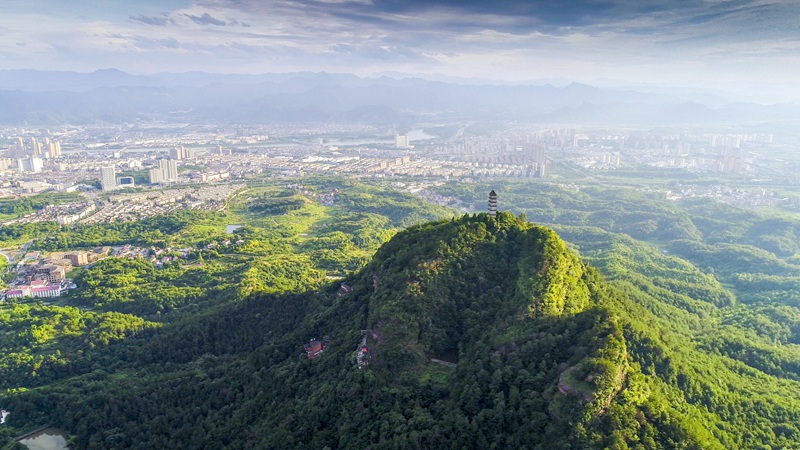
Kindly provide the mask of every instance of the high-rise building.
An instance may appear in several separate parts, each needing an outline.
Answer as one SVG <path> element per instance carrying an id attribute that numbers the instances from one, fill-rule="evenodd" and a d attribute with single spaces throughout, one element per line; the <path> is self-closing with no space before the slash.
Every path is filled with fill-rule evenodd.
<path id="1" fill-rule="evenodd" d="M 101 186 L 103 191 L 108 191 L 112 190 L 116 188 L 116 175 L 115 170 L 113 166 L 109 167 L 102 167 L 100 170 L 100 178 Z"/>
<path id="2" fill-rule="evenodd" d="M 163 177 L 162 172 L 159 168 L 152 168 L 148 171 L 150 183 L 155 184 L 160 183 L 164 181 Z"/>
<path id="3" fill-rule="evenodd" d="M 35 173 L 39 173 L 42 171 L 43 167 L 43 161 L 41 158 L 37 157 L 33 157 L 29 158 L 31 171 Z"/>
<path id="4" fill-rule="evenodd" d="M 56 141 L 54 142 L 48 142 L 47 145 L 49 158 L 57 158 L 61 156 L 61 147 L 60 142 Z"/>
<path id="5" fill-rule="evenodd" d="M 159 166 L 156 168 L 149 169 L 150 182 L 153 183 L 176 182 L 178 178 L 177 165 L 177 161 L 163 159 L 159 161 Z"/>
<path id="6" fill-rule="evenodd" d="M 43 163 L 42 159 L 34 156 L 26 158 L 18 158 L 18 167 L 21 172 L 30 172 L 37 173 L 41 172 L 43 167 Z"/>
<path id="7" fill-rule="evenodd" d="M 409 148 L 409 140 L 408 135 L 396 135 L 395 138 L 395 148 L 406 149 L 404 148 Z"/>
<path id="8" fill-rule="evenodd" d="M 525 143 L 523 148 L 524 154 L 528 161 L 541 165 L 546 161 L 545 150 L 546 147 L 544 145 L 535 143 Z"/>
<path id="9" fill-rule="evenodd" d="M 178 179 L 177 162 L 173 160 L 161 160 L 160 163 L 161 168 L 164 174 L 166 179 L 170 181 L 174 181 Z"/>
<path id="10" fill-rule="evenodd" d="M 547 164 L 548 163 L 544 162 L 540 164 L 539 164 L 537 168 L 537 177 L 542 178 L 546 177 L 547 169 Z"/>
<path id="11" fill-rule="evenodd" d="M 35 137 L 31 137 L 31 145 L 30 152 L 29 154 L 34 156 L 40 154 L 39 149 L 39 145 Z"/>
<path id="12" fill-rule="evenodd" d="M 195 153 L 194 150 L 185 148 L 182 146 L 177 147 L 172 147 L 170 150 L 170 158 L 174 160 L 190 159 L 195 157 Z"/>

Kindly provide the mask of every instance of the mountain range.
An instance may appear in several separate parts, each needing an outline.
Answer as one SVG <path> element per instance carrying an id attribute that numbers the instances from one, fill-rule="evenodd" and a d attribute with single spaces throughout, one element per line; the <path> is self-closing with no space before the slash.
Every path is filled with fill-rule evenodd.
<path id="1" fill-rule="evenodd" d="M 426 121 L 484 120 L 491 121 L 522 120 L 546 123 L 625 125 L 771 124 L 776 127 L 789 127 L 800 121 L 800 106 L 789 102 L 767 105 L 732 101 L 716 92 L 650 87 L 601 88 L 577 83 L 556 86 L 549 84 L 496 84 L 383 76 L 361 78 L 351 74 L 299 73 L 244 75 L 194 72 L 133 75 L 112 68 L 88 73 L 11 70 L 0 71 L 0 123 L 8 125 L 42 125 L 104 123 L 126 123 L 151 120 L 198 123 L 332 122 L 403 126 Z"/>

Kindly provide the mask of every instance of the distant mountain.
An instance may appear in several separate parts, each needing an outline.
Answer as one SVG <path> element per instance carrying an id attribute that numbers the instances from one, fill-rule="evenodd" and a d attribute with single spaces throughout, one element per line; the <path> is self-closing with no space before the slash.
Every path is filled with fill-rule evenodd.
<path id="1" fill-rule="evenodd" d="M 82 73 L 62 71 L 14 70 L 0 70 L 0 89 L 7 90 L 18 90 L 28 92 L 40 92 L 63 91 L 81 92 L 90 91 L 95 89 L 122 86 L 158 86 L 158 80 L 150 77 L 133 75 L 114 69 L 103 69 L 88 73 Z"/>
<path id="2" fill-rule="evenodd" d="M 350 74 L 302 73 L 243 75 L 194 72 L 138 76 L 112 69 L 86 73 L 18 70 L 0 71 L 0 124 L 50 125 L 70 123 L 117 122 L 156 119 L 170 121 L 209 123 L 234 123 L 336 121 L 393 125 L 431 119 L 442 120 L 532 120 L 565 123 L 640 124 L 681 124 L 778 121 L 795 123 L 800 121 L 800 107 L 790 104 L 773 107 L 750 104 L 733 104 L 716 95 L 691 91 L 645 88 L 602 88 L 576 83 L 564 85 L 500 84 L 469 84 L 409 77 L 395 78 L 386 76 L 362 78 Z"/>

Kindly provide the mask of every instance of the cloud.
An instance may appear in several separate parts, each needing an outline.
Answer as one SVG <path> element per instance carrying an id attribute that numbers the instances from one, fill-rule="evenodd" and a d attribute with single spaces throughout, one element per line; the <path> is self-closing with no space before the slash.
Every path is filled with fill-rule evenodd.
<path id="1" fill-rule="evenodd" d="M 212 16 L 208 13 L 203 13 L 202 15 L 198 16 L 187 14 L 182 14 L 186 17 L 190 19 L 194 22 L 201 25 L 227 26 L 228 22 L 216 18 Z"/>
<path id="2" fill-rule="evenodd" d="M 130 20 L 140 22 L 148 25 L 159 26 L 175 25 L 175 21 L 167 15 L 159 16 L 150 16 L 140 15 L 138 16 L 130 16 L 129 18 Z"/>
<path id="3" fill-rule="evenodd" d="M 182 47 L 180 43 L 176 38 L 154 39 L 142 36 L 136 36 L 129 39 L 132 41 L 132 46 L 138 49 L 143 50 L 168 49 L 178 49 Z"/>
<path id="4" fill-rule="evenodd" d="M 329 50 L 335 53 L 354 56 L 370 60 L 429 60 L 430 58 L 421 54 L 410 48 L 396 46 L 376 45 L 356 45 L 345 43 L 338 43 L 330 45 Z"/>
<path id="5" fill-rule="evenodd" d="M 797 56 L 800 39 L 800 1 L 782 0 L 464 0 L 150 0 L 97 7 L 110 2 L 83 2 L 68 6 L 58 0 L 43 0 L 4 11 L 0 19 L 0 68 L 25 64 L 35 67 L 52 67 L 55 60 L 63 67 L 133 67 L 137 70 L 219 70 L 221 60 L 229 71 L 316 70 L 359 72 L 400 70 L 422 72 L 432 70 L 486 77 L 534 78 L 545 75 L 599 77 L 641 76 L 643 69 L 660 77 L 694 77 L 701 73 L 724 73 L 735 64 L 786 74 L 784 78 L 800 79 Z"/>

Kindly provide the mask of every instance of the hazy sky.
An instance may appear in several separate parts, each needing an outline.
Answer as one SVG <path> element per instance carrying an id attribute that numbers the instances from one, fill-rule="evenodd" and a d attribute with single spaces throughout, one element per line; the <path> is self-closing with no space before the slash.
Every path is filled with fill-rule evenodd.
<path id="1" fill-rule="evenodd" d="M 369 74 L 387 71 L 441 74 L 511 80 L 563 77 L 585 81 L 602 78 L 652 82 L 716 81 L 800 82 L 800 1 L 592 0 L 354 0 L 192 0 L 1 0 L 0 5 L 0 69 L 25 68 L 86 71 L 112 67 L 138 74 L 195 70 L 237 73 L 283 72 L 305 70 Z"/>

